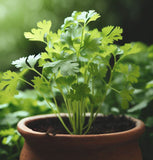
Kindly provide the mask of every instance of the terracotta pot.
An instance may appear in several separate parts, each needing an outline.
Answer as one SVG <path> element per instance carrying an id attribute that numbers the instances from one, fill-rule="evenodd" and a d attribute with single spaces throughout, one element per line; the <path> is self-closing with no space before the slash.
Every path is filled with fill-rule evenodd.
<path id="1" fill-rule="evenodd" d="M 54 136 L 51 134 L 47 135 L 46 133 L 34 131 L 26 126 L 32 122 L 39 120 L 37 119 L 55 118 L 54 114 L 51 115 L 45 115 L 29 117 L 22 120 L 18 123 L 18 130 L 24 138 L 25 142 L 22 150 L 20 156 L 20 160 L 142 160 L 142 155 L 138 143 L 139 138 L 145 130 L 144 123 L 138 119 L 132 118 L 136 123 L 136 127 L 132 129 L 126 131 L 114 133 L 105 134 L 91 135 L 77 135 L 61 134 L 57 134 Z"/>

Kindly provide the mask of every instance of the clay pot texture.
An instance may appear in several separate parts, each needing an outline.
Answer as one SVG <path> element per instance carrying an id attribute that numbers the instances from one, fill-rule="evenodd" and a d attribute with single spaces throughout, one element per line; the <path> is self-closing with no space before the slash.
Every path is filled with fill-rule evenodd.
<path id="1" fill-rule="evenodd" d="M 136 123 L 136 127 L 132 129 L 126 131 L 106 134 L 90 135 L 78 135 L 60 134 L 52 135 L 51 132 L 48 136 L 46 133 L 33 131 L 33 130 L 27 127 L 27 123 L 28 124 L 39 119 L 44 119 L 53 117 L 54 119 L 55 117 L 54 113 L 50 115 L 43 115 L 30 117 L 22 119 L 18 124 L 18 130 L 24 138 L 25 142 L 22 150 L 20 156 L 20 160 L 142 160 L 142 157 L 138 142 L 139 137 L 143 134 L 144 130 L 145 130 L 144 123 L 138 119 L 132 118 Z"/>

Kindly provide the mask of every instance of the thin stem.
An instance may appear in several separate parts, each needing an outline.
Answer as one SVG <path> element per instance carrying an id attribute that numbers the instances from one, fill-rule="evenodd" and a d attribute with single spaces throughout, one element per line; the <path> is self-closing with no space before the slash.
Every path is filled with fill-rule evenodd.
<path id="1" fill-rule="evenodd" d="M 24 82 L 34 88 L 34 85 L 27 81 L 21 78 L 18 79 Z"/>
<path id="2" fill-rule="evenodd" d="M 59 86 L 58 84 L 57 87 L 59 90 L 64 100 L 64 102 L 66 106 L 68 112 L 69 118 L 69 120 L 72 126 L 73 126 L 72 114 L 71 111 L 72 113 L 71 108 L 68 103 L 64 94 L 62 90 Z"/>
<path id="3" fill-rule="evenodd" d="M 58 110 L 56 111 L 53 109 L 55 114 L 57 115 L 60 121 L 68 133 L 72 135 L 72 133 L 68 128 L 64 122 L 61 116 L 60 115 L 59 109 L 57 107 L 56 109 Z M 55 108 L 48 102 L 48 101 L 44 96 L 43 96 L 48 105 L 52 108 Z"/>
<path id="4" fill-rule="evenodd" d="M 76 127 L 77 125 L 76 129 L 77 127 L 76 134 L 80 133 L 79 132 L 78 130 L 79 128 L 79 102 L 76 102 L 77 107 L 76 108 L 76 123 L 77 124 Z"/>
<path id="5" fill-rule="evenodd" d="M 88 132 L 90 129 L 93 122 L 93 114 L 94 116 L 93 109 L 93 104 L 91 104 L 91 109 L 90 116 L 87 126 L 84 128 L 87 128 L 85 132 L 84 133 L 84 134 L 88 133 Z"/>
<path id="6" fill-rule="evenodd" d="M 34 68 L 31 68 L 29 69 L 35 72 L 41 77 L 48 83 L 50 82 L 43 76 L 44 75 L 39 72 Z"/>
<path id="7" fill-rule="evenodd" d="M 68 133 L 72 135 L 72 133 L 67 127 L 60 115 L 59 113 L 58 116 L 58 117 L 64 127 Z"/>
<path id="8" fill-rule="evenodd" d="M 71 108 L 71 113 L 69 114 L 69 119 L 71 123 L 71 125 L 73 129 L 73 132 L 75 130 L 75 121 L 74 121 L 74 114 L 73 114 L 73 110 L 72 109 L 73 109 L 73 104 L 72 104 L 70 99 L 68 99 L 67 103 L 68 103 L 68 107 Z M 71 106 L 71 107 L 70 107 Z"/>
<path id="9" fill-rule="evenodd" d="M 55 96 L 54 98 L 54 94 L 53 96 L 53 98 L 57 111 L 58 112 L 55 112 L 62 124 L 66 130 L 69 134 L 73 134 L 72 133 L 67 127 L 60 115 L 59 108 L 58 110 L 58 106 Z M 50 82 L 40 73 L 35 69 L 33 68 L 30 69 L 32 70 L 42 77 L 48 84 Z M 53 108 L 46 98 L 43 96 L 45 100 L 51 108 Z M 51 89 L 51 91 L 52 95 L 53 93 Z M 55 80 L 56 78 L 54 74 Z"/>
<path id="10" fill-rule="evenodd" d="M 90 63 L 97 57 L 97 54 L 95 54 L 88 62 L 86 66 L 85 67 L 85 82 L 88 83 L 90 78 L 91 77 L 87 75 L 87 71 Z"/>
<path id="11" fill-rule="evenodd" d="M 110 86 L 109 86 L 111 89 L 120 94 L 120 91 Z"/>
<path id="12" fill-rule="evenodd" d="M 82 29 L 81 41 L 80 46 L 80 50 L 83 44 L 84 36 L 85 27 L 86 27 L 85 23 L 84 22 L 84 25 Z"/>
<path id="13" fill-rule="evenodd" d="M 82 134 L 82 126 L 83 120 L 82 109 L 83 105 L 82 107 L 83 102 L 82 104 L 83 100 L 81 98 L 80 107 L 80 134 Z"/>
<path id="14" fill-rule="evenodd" d="M 92 95 L 94 95 L 94 78 L 92 76 Z"/>
<path id="15" fill-rule="evenodd" d="M 79 50 L 77 52 L 77 57 L 79 60 L 80 52 L 81 48 L 83 44 L 84 36 L 85 24 L 84 25 L 84 26 L 81 25 L 82 28 L 81 39 Z"/>

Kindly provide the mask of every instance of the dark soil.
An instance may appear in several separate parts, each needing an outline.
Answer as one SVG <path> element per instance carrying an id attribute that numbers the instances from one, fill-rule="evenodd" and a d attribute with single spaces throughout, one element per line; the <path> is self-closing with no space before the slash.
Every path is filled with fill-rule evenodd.
<path id="1" fill-rule="evenodd" d="M 88 134 L 100 134 L 109 133 L 120 132 L 125 131 L 131 129 L 135 127 L 135 122 L 131 120 L 131 119 L 124 116 L 118 116 L 108 115 L 110 116 L 97 117 L 92 125 L 90 131 L 89 130 Z M 66 130 L 64 128 L 58 118 L 51 118 L 53 119 L 47 118 L 49 119 L 44 119 L 31 122 L 28 124 L 26 125 L 30 128 L 35 131 L 42 132 L 46 132 L 46 134 L 51 133 L 54 135 L 59 134 L 67 134 Z M 71 129 L 68 118 L 63 118 L 64 122 L 66 123 L 70 130 L 72 130 Z M 88 119 L 88 117 L 86 120 L 87 123 Z"/>

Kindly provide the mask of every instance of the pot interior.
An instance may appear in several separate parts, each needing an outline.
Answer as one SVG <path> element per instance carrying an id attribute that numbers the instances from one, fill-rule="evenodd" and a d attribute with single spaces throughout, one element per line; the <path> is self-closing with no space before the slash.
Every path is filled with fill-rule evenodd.
<path id="1" fill-rule="evenodd" d="M 135 123 L 131 118 L 124 116 L 118 116 L 110 115 L 108 116 L 98 116 L 93 123 L 88 133 L 89 134 L 102 134 L 111 133 L 120 132 L 132 129 L 133 128 L 137 125 Z M 60 121 L 57 117 L 48 117 L 46 118 L 36 119 L 28 122 L 27 124 L 26 122 L 26 126 L 33 130 L 38 132 L 42 132 L 51 133 L 55 135 L 58 134 L 68 134 L 67 132 L 62 125 Z M 69 120 L 67 117 L 63 117 L 62 116 L 63 120 L 70 130 L 72 131 L 71 124 L 70 126 Z M 86 116 L 85 125 L 88 123 L 89 118 L 87 117 Z"/>

